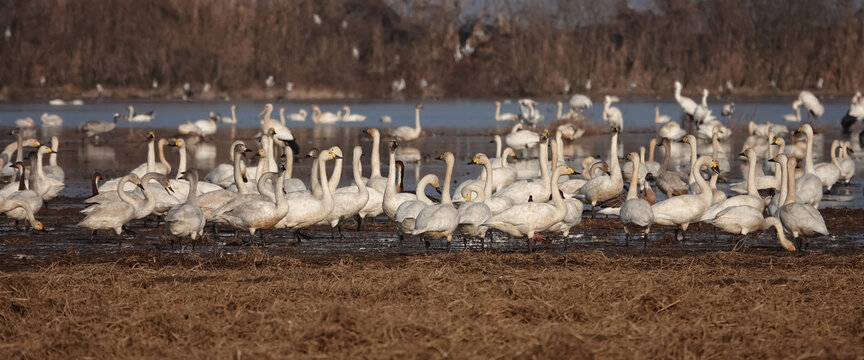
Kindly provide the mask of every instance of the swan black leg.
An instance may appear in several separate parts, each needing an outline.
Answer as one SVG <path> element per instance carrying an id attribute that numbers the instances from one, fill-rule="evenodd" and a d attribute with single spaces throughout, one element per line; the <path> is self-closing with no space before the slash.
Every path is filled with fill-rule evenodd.
<path id="1" fill-rule="evenodd" d="M 360 217 L 358 214 L 357 225 L 357 229 L 358 231 L 362 231 L 363 229 L 363 217 Z"/>
<path id="2" fill-rule="evenodd" d="M 643 239 L 643 248 L 645 248 L 647 247 L 648 237 L 648 233 L 646 232 L 644 232 L 642 237 Z"/>

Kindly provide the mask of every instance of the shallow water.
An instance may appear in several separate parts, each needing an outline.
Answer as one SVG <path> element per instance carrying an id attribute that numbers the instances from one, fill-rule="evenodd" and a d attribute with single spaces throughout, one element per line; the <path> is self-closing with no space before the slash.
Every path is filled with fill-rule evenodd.
<path id="1" fill-rule="evenodd" d="M 20 233 L 16 241 L 7 242 L 0 254 L 22 259 L 47 257 L 71 249 L 96 254 L 117 252 L 116 239 L 100 235 L 91 244 L 88 232 L 74 225 L 84 217 L 77 213 L 83 206 L 82 200 L 90 194 L 90 175 L 97 170 L 106 178 L 120 176 L 146 160 L 145 132 L 154 130 L 159 138 L 176 136 L 176 124 L 183 120 L 201 118 L 210 110 L 227 110 L 227 103 L 149 103 L 135 103 L 136 111 L 156 111 L 156 120 L 148 124 L 123 123 L 97 146 L 73 131 L 78 122 L 97 118 L 109 121 L 112 113 L 122 110 L 126 103 L 98 103 L 81 106 L 56 107 L 45 104 L 0 104 L 0 123 L 7 134 L 10 122 L 19 117 L 30 116 L 37 120 L 42 112 L 58 113 L 65 118 L 64 128 L 38 128 L 30 134 L 46 144 L 52 135 L 60 136 L 59 163 L 66 172 L 67 188 L 39 216 L 51 231 L 47 234 Z M 421 112 L 425 136 L 416 141 L 400 144 L 396 158 L 406 162 L 405 189 L 412 189 L 421 175 L 433 172 L 443 177 L 444 163 L 433 158 L 445 150 L 456 154 L 454 184 L 479 175 L 480 166 L 466 164 L 475 153 L 484 152 L 493 156 L 495 148 L 490 142 L 492 134 L 504 134 L 512 124 L 503 124 L 493 120 L 494 107 L 488 102 L 430 102 Z M 413 123 L 413 103 L 359 103 L 352 105 L 352 111 L 370 116 L 364 123 L 312 126 L 312 122 L 290 123 L 303 153 L 313 147 L 323 148 L 335 145 L 342 147 L 346 159 L 341 184 L 346 187 L 353 181 L 350 168 L 351 148 L 359 144 L 364 150 L 364 175 L 368 176 L 371 139 L 359 129 L 372 126 L 384 128 L 376 119 L 385 113 L 394 117 L 391 127 Z M 314 254 L 343 253 L 378 253 L 389 254 L 422 253 L 426 248 L 416 239 L 400 243 L 391 230 L 356 232 L 352 223 L 342 239 L 331 240 L 326 228 L 312 229 L 313 238 L 296 245 L 293 234 L 285 232 L 269 235 L 267 251 Z M 217 164 L 229 162 L 229 145 L 236 138 L 257 149 L 254 115 L 262 108 L 262 103 L 239 103 L 241 123 L 235 128 L 222 124 L 218 133 L 209 139 L 187 138 L 189 166 L 198 169 L 202 177 Z M 653 102 L 626 102 L 619 105 L 625 117 L 625 128 L 620 137 L 619 156 L 647 145 L 653 134 Z M 606 229 L 575 229 L 569 238 L 555 241 L 558 248 L 574 246 L 601 248 L 619 248 L 624 241 L 623 233 L 611 225 Z M 564 159 L 577 171 L 581 170 L 581 160 L 587 155 L 600 155 L 607 159 L 609 152 L 609 135 L 595 135 L 564 144 Z M 826 161 L 831 140 L 842 137 L 837 120 L 849 106 L 831 102 L 826 107 L 823 131 L 814 138 L 815 162 Z M 730 172 L 719 185 L 722 190 L 741 179 L 743 162 L 737 156 L 745 139 L 744 130 L 739 126 L 719 157 L 721 168 Z M 824 198 L 820 208 L 864 208 L 861 184 L 855 178 L 852 185 L 837 185 Z M 733 123 L 744 124 L 751 119 L 775 119 L 792 108 L 786 102 L 739 104 Z M 133 224 L 139 231 L 138 241 L 124 242 L 122 250 L 152 250 L 171 253 L 182 249 L 158 242 L 163 236 L 151 229 L 149 225 Z M 660 251 L 708 251 L 732 248 L 728 240 L 715 241 L 710 233 L 696 231 L 694 240 L 685 244 L 663 247 Z M 864 239 L 855 232 L 841 232 L 839 236 L 814 240 L 815 247 L 823 249 L 864 245 Z M 245 251 L 249 247 L 224 245 L 231 242 L 234 236 L 224 230 L 211 244 L 198 245 L 196 252 L 211 253 Z M 689 149 L 686 144 L 674 144 L 672 168 L 689 169 Z M 505 252 L 524 248 L 520 242 L 497 234 L 490 245 Z M 311 162 L 301 157 L 295 162 L 293 176 L 308 182 Z M 851 136 L 857 168 L 864 169 L 864 157 L 856 135 Z M 773 235 L 762 234 L 751 246 L 777 248 Z M 536 168 L 536 154 L 521 155 L 517 166 L 528 169 Z M 177 148 L 165 148 L 166 157 L 176 170 L 178 155 Z M 661 112 L 673 115 L 680 113 L 676 103 L 661 103 Z M 386 146 L 382 146 L 382 174 L 387 175 Z M 598 124 L 600 107 L 594 107 L 591 123 Z M 472 250 L 482 246 L 477 238 L 466 244 Z M 699 145 L 700 154 L 711 152 L 710 144 Z M 310 104 L 284 105 L 291 112 Z M 555 116 L 548 105 L 542 105 L 548 119 Z M 444 242 L 433 242 L 432 249 L 444 249 Z M 322 105 L 323 111 L 335 111 L 336 105 Z M 460 240 L 450 245 L 456 249 L 465 247 Z M 664 236 L 665 230 L 657 230 L 652 239 Z M 663 150 L 658 149 L 655 160 L 662 161 Z M 504 111 L 516 111 L 514 104 L 507 104 Z M 439 197 L 431 188 L 426 190 L 430 196 Z M 11 228 L 4 226 L 1 231 L 15 233 Z M 10 135 L 5 143 L 15 141 Z M 651 251 L 659 250 L 649 245 Z"/>

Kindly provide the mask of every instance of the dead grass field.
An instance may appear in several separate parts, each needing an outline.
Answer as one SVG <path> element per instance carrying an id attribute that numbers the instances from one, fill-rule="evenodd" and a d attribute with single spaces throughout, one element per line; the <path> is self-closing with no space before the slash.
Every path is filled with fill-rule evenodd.
<path id="1" fill-rule="evenodd" d="M 804 256 L 727 253 L 674 257 L 643 255 L 607 255 L 596 251 L 559 254 L 442 253 L 429 256 L 372 258 L 345 257 L 317 258 L 271 257 L 258 252 L 235 257 L 202 258 L 192 255 L 133 254 L 113 263 L 85 263 L 76 257 L 54 260 L 28 270 L 0 274 L 0 358 L 390 358 L 395 357 L 458 358 L 860 358 L 864 352 L 864 255 L 859 252 L 809 254 Z"/>

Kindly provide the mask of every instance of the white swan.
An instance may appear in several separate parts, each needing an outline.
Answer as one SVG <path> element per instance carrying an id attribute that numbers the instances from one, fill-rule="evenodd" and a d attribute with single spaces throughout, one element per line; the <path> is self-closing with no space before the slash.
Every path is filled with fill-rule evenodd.
<path id="1" fill-rule="evenodd" d="M 165 217 L 166 227 L 170 234 L 177 237 L 189 237 L 194 240 L 203 235 L 203 229 L 206 222 L 203 211 L 195 203 L 197 195 L 198 175 L 196 170 L 191 169 L 184 172 L 181 178 L 186 179 L 189 183 L 190 188 L 184 203 L 169 210 Z"/>
<path id="2" fill-rule="evenodd" d="M 514 113 L 503 113 L 503 115 L 500 111 L 501 106 L 501 102 L 499 101 L 495 101 L 494 103 L 496 108 L 495 115 L 495 120 L 498 121 L 515 121 L 518 119 L 518 115 Z"/>
<path id="3" fill-rule="evenodd" d="M 843 141 L 839 150 L 840 154 L 839 166 L 841 171 L 841 177 L 847 185 L 851 183 L 851 179 L 855 174 L 855 163 L 853 158 L 849 154 L 849 152 L 853 152 L 851 142 L 845 141 L 844 143 Z"/>
<path id="4" fill-rule="evenodd" d="M 495 195 L 497 197 L 506 197 L 514 204 L 519 204 L 527 202 L 532 197 L 537 201 L 544 201 L 548 199 L 550 195 L 549 179 L 550 175 L 548 160 L 549 139 L 543 134 L 543 144 L 540 145 L 539 153 L 539 162 L 540 178 L 516 181 L 498 191 Z M 553 153 L 557 153 L 557 147 L 552 146 Z"/>
<path id="5" fill-rule="evenodd" d="M 537 108 L 537 102 L 531 99 L 525 98 L 518 101 L 520 108 L 519 121 L 535 126 L 538 123 L 543 121 L 545 117 L 541 114 L 539 112 Z"/>
<path id="6" fill-rule="evenodd" d="M 761 213 L 765 205 L 757 189 L 755 180 L 756 168 L 756 162 L 758 158 L 755 151 L 752 148 L 747 150 L 739 156 L 745 156 L 748 161 L 747 186 L 747 193 L 729 198 L 711 206 L 702 214 L 700 221 L 707 221 L 712 219 L 725 209 L 737 206 L 750 206 Z"/>
<path id="7" fill-rule="evenodd" d="M 804 168 L 805 174 L 796 179 L 797 181 L 795 189 L 797 199 L 800 203 L 809 204 L 818 209 L 818 206 L 821 201 L 823 194 L 822 186 L 825 182 L 815 171 L 813 163 L 813 133 L 812 128 L 808 123 L 799 127 L 795 132 L 796 134 L 803 133 L 806 135 L 806 150 L 804 160 L 805 164 Z M 791 172 L 794 176 L 794 171 Z"/>
<path id="8" fill-rule="evenodd" d="M 577 191 L 574 197 L 586 204 L 591 204 L 592 208 L 592 217 L 594 217 L 594 207 L 599 203 L 617 196 L 623 190 L 623 181 L 620 169 L 618 155 L 618 142 L 619 128 L 613 124 L 611 127 L 612 135 L 610 143 L 610 161 L 609 168 L 612 175 L 601 175 L 591 179 Z"/>
<path id="9" fill-rule="evenodd" d="M 406 142 L 415 140 L 419 138 L 421 134 L 420 111 L 423 107 L 422 103 L 415 105 L 415 127 L 401 126 L 396 128 L 389 131 L 389 135 L 394 139 L 399 142 Z"/>
<path id="10" fill-rule="evenodd" d="M 446 169 L 444 182 L 442 190 L 442 198 L 440 204 L 430 206 L 422 210 L 415 219 L 412 235 L 420 235 L 427 240 L 437 239 L 442 237 L 446 238 L 448 246 L 452 240 L 452 235 L 459 223 L 459 217 L 457 209 L 453 205 L 451 199 L 450 188 L 454 163 L 454 155 L 450 152 L 445 152 L 437 158 L 444 160 L 446 164 Z"/>
<path id="11" fill-rule="evenodd" d="M 560 100 L 556 104 L 558 108 L 557 113 L 556 119 L 559 121 L 578 121 L 581 116 L 571 109 L 569 109 L 567 113 L 563 113 L 563 104 Z"/>
<path id="12" fill-rule="evenodd" d="M 691 175 L 693 175 L 700 187 L 701 191 L 700 195 L 689 194 L 674 196 L 666 200 L 659 202 L 652 206 L 655 218 L 654 223 L 659 225 L 676 226 L 675 235 L 677 239 L 678 227 L 686 233 L 689 224 L 698 221 L 703 213 L 712 204 L 713 196 L 710 187 L 702 177 L 697 175 L 701 166 L 710 166 L 713 171 L 719 173 L 719 164 L 708 156 L 702 156 L 696 161 L 696 165 L 691 169 Z"/>
<path id="13" fill-rule="evenodd" d="M 675 141 L 679 140 L 684 137 L 687 133 L 677 122 L 671 121 L 666 123 L 663 127 L 658 130 L 658 135 L 662 138 Z"/>
<path id="14" fill-rule="evenodd" d="M 633 151 L 626 157 L 633 165 L 634 171 L 631 172 L 629 187 L 626 200 L 622 205 L 619 212 L 619 216 L 624 228 L 626 236 L 626 240 L 628 244 L 631 237 L 631 230 L 638 231 L 643 233 L 643 240 L 647 241 L 651 226 L 654 222 L 654 214 L 651 206 L 647 201 L 637 197 L 638 177 L 640 167 L 640 156 Z"/>
<path id="15" fill-rule="evenodd" d="M 218 128 L 217 127 L 216 118 L 213 112 L 210 112 L 208 119 L 200 119 L 193 122 L 188 121 L 184 124 L 178 125 L 178 133 L 185 135 L 194 135 L 204 137 L 215 134 Z"/>
<path id="16" fill-rule="evenodd" d="M 528 130 L 523 130 L 523 123 L 518 123 L 513 126 L 510 132 L 506 135 L 504 139 L 507 146 L 516 149 L 522 150 L 534 147 L 541 141 L 541 134 Z"/>
<path id="17" fill-rule="evenodd" d="M 236 115 L 237 106 L 235 105 L 231 105 L 230 108 L 231 117 L 221 117 L 221 122 L 228 124 L 237 124 L 238 120 L 237 116 Z"/>
<path id="18" fill-rule="evenodd" d="M 52 136 L 51 141 L 51 151 L 49 154 L 49 165 L 43 166 L 43 170 L 46 176 L 50 178 L 56 179 L 62 183 L 65 179 L 65 173 L 62 167 L 58 165 L 57 158 L 57 154 L 59 146 L 59 140 L 57 136 Z M 59 190 L 56 191 L 59 193 Z"/>
<path id="19" fill-rule="evenodd" d="M 787 183 L 788 189 L 784 205 L 778 210 L 777 215 L 786 230 L 793 235 L 799 249 L 802 249 L 801 237 L 813 237 L 821 235 L 825 236 L 829 234 L 823 218 L 817 209 L 809 205 L 796 202 L 796 180 L 794 174 L 794 169 L 797 161 L 793 158 L 788 160 L 787 167 L 788 182 Z"/>
<path id="20" fill-rule="evenodd" d="M 77 126 L 77 131 L 84 134 L 87 138 L 92 137 L 94 138 L 94 143 L 98 143 L 99 135 L 107 133 L 112 131 L 116 128 L 117 120 L 120 116 L 120 114 L 115 114 L 112 122 L 103 121 L 99 120 L 93 120 L 87 121 L 82 123 Z"/>
<path id="21" fill-rule="evenodd" d="M 797 100 L 796 101 L 799 105 L 802 104 L 808 109 L 808 119 L 811 115 L 817 118 L 821 117 L 824 113 L 824 106 L 820 102 L 816 96 L 812 93 L 805 90 L 800 92 Z"/>
<path id="22" fill-rule="evenodd" d="M 400 240 L 402 235 L 410 235 L 414 229 L 416 218 L 423 209 L 434 204 L 425 194 L 425 189 L 427 185 L 432 185 L 437 191 L 441 191 L 438 175 L 431 174 L 427 174 L 418 182 L 415 192 L 416 199 L 406 201 L 399 205 L 396 211 L 395 220 L 397 226 L 397 230 L 400 234 Z"/>
<path id="23" fill-rule="evenodd" d="M 33 119 L 30 117 L 26 117 L 24 118 L 20 118 L 15 120 L 15 127 L 18 128 L 30 128 L 34 127 L 35 123 Z"/>
<path id="24" fill-rule="evenodd" d="M 476 184 L 473 184 L 462 189 L 460 195 L 469 201 L 458 207 L 459 224 L 458 229 L 460 234 L 464 237 L 477 237 L 475 236 L 485 237 L 489 227 L 482 225 L 494 214 L 485 202 L 486 198 L 484 189 Z"/>
<path id="25" fill-rule="evenodd" d="M 623 116 L 621 112 L 617 107 L 613 107 L 611 104 L 618 101 L 618 98 L 613 96 L 605 96 L 604 101 L 604 110 L 602 116 L 603 121 L 612 126 L 616 126 L 620 129 L 623 128 Z"/>
<path id="26" fill-rule="evenodd" d="M 288 115 L 288 117 L 291 121 L 300 122 L 306 121 L 306 119 L 308 114 L 306 110 L 304 109 L 300 109 L 297 113 L 293 113 Z"/>
<path id="27" fill-rule="evenodd" d="M 336 113 L 328 112 L 323 113 L 318 106 L 314 105 L 311 107 L 312 113 L 312 119 L 314 123 L 319 124 L 332 124 L 340 121 L 341 117 L 341 111 Z"/>
<path id="28" fill-rule="evenodd" d="M 357 114 L 351 114 L 350 109 L 350 107 L 346 105 L 345 104 L 342 108 L 343 112 L 342 116 L 341 121 L 346 122 L 364 122 L 367 117 L 368 116 Z"/>
<path id="29" fill-rule="evenodd" d="M 97 230 L 113 230 L 118 236 L 122 233 L 124 225 L 133 219 L 135 211 L 134 205 L 135 201 L 123 190 L 124 186 L 127 182 L 142 187 L 138 176 L 130 173 L 122 177 L 118 183 L 117 191 L 122 202 L 114 202 L 109 206 L 100 207 L 98 210 L 87 215 L 77 226 L 91 229 L 91 238 Z"/>
<path id="30" fill-rule="evenodd" d="M 320 198 L 310 195 L 301 194 L 295 197 L 289 198 L 289 210 L 285 217 L 277 224 L 276 228 L 288 228 L 296 231 L 318 223 L 326 217 L 333 209 L 335 205 L 331 188 L 328 179 L 326 171 L 326 162 L 330 160 L 342 158 L 342 150 L 338 147 L 334 146 L 320 153 L 317 160 L 318 161 L 319 183 L 322 189 L 322 194 Z"/>
<path id="31" fill-rule="evenodd" d="M 135 113 L 132 105 L 128 106 L 129 114 L 126 118 L 127 121 L 132 122 L 150 122 L 154 117 L 153 111 L 146 113 Z"/>
<path id="32" fill-rule="evenodd" d="M 249 183 L 246 174 L 241 165 L 243 162 L 244 153 L 251 152 L 242 142 L 234 145 L 232 157 L 234 163 L 232 176 L 234 181 L 233 182 L 237 188 L 237 192 L 225 189 L 218 190 L 202 194 L 196 198 L 196 205 L 200 207 L 205 215 L 205 219 L 209 220 L 214 217 L 216 210 L 233 200 L 236 196 L 250 193 Z"/>
<path id="33" fill-rule="evenodd" d="M 5 213 L 15 210 L 19 210 L 24 212 L 24 219 L 30 222 L 31 228 L 41 231 L 45 230 L 43 223 L 35 219 L 35 215 L 29 204 L 25 201 L 13 199 L 4 199 L 0 198 L 0 212 Z M 12 219 L 19 220 L 18 218 L 14 218 Z"/>
<path id="34" fill-rule="evenodd" d="M 697 103 L 690 98 L 681 95 L 681 91 L 683 87 L 679 81 L 675 81 L 675 98 L 679 105 L 682 109 L 684 113 L 692 120 L 693 120 L 694 113 L 697 107 Z"/>
<path id="35" fill-rule="evenodd" d="M 655 113 L 655 117 L 654 118 L 655 124 L 665 124 L 670 122 L 671 118 L 669 115 L 661 115 L 659 111 L 659 107 L 656 103 L 654 106 Z"/>
<path id="36" fill-rule="evenodd" d="M 10 182 L 16 180 L 20 175 L 20 171 L 14 167 L 14 162 L 23 162 L 24 158 L 24 147 L 34 147 L 38 148 L 41 144 L 39 141 L 33 138 L 23 139 L 23 130 L 15 128 L 9 133 L 16 136 L 16 141 L 7 145 L 0 155 L 0 178 L 5 182 Z M 13 153 L 15 157 L 13 160 Z M 4 196 L 9 194 L 5 193 Z"/>
<path id="37" fill-rule="evenodd" d="M 391 141 L 390 152 L 388 174 L 386 187 L 384 192 L 382 205 L 383 211 L 390 219 L 395 221 L 395 215 L 398 208 L 404 201 L 416 200 L 416 195 L 408 193 L 398 193 L 396 190 L 396 177 L 395 152 L 398 145 L 396 141 Z"/>
<path id="38" fill-rule="evenodd" d="M 772 227 L 776 228 L 776 233 L 779 241 L 782 247 L 787 250 L 793 252 L 798 251 L 794 244 L 785 237 L 783 226 L 781 221 L 775 217 L 764 218 L 763 229 L 766 229 Z"/>
<path id="39" fill-rule="evenodd" d="M 289 205 L 285 197 L 280 194 L 283 185 L 278 181 L 276 173 L 268 173 L 263 176 L 262 181 L 267 180 L 271 180 L 280 190 L 275 192 L 277 195 L 273 201 L 261 199 L 253 200 L 245 202 L 229 211 L 215 217 L 213 221 L 224 222 L 237 229 L 249 231 L 250 235 L 254 235 L 257 230 L 269 229 L 272 228 L 284 218 L 288 211 Z"/>
<path id="40" fill-rule="evenodd" d="M 239 145 L 243 145 L 242 150 L 244 152 L 251 152 L 251 150 L 246 148 L 244 142 L 240 140 L 236 140 L 231 145 L 229 149 L 231 151 L 228 158 L 232 160 L 232 164 L 222 163 L 213 168 L 210 172 L 207 173 L 204 180 L 211 183 L 216 184 L 224 188 L 226 188 L 234 182 L 234 175 L 235 167 L 241 166 L 235 162 L 235 155 Z"/>
<path id="41" fill-rule="evenodd" d="M 728 233 L 745 236 L 750 233 L 757 231 L 766 227 L 766 225 L 761 211 L 750 206 L 742 205 L 728 207 L 719 212 L 711 218 L 704 221 Z"/>
<path id="42" fill-rule="evenodd" d="M 42 127 L 59 127 L 63 125 L 63 120 L 58 114 L 53 114 L 43 113 L 41 117 Z"/>
<path id="43" fill-rule="evenodd" d="M 592 108 L 593 104 L 591 100 L 588 96 L 581 94 L 574 94 L 568 101 L 571 111 L 583 112 L 588 109 Z"/>
<path id="44" fill-rule="evenodd" d="M 645 157 L 645 147 L 640 147 L 639 158 L 640 159 L 640 165 L 637 170 L 638 171 L 637 176 L 639 189 L 644 189 L 645 183 L 645 179 L 648 173 L 648 169 L 643 165 L 641 165 L 641 162 L 643 162 Z M 621 169 L 622 173 L 622 179 L 630 179 L 633 173 L 635 167 L 635 163 L 632 161 L 628 161 L 624 163 Z M 627 158 L 629 159 L 629 155 Z"/>
<path id="45" fill-rule="evenodd" d="M 493 168 L 491 162 L 486 155 L 479 153 L 474 155 L 471 162 L 468 164 L 477 164 L 482 165 L 487 174 L 490 170 L 493 175 L 487 178 L 481 183 L 476 182 L 470 185 L 480 187 L 484 193 L 483 202 L 489 207 L 493 214 L 497 214 L 511 207 L 513 203 L 510 198 L 503 196 L 492 196 L 494 191 L 495 177 L 498 176 Z M 460 196 L 464 191 L 460 190 Z M 469 201 L 471 200 L 469 199 L 462 197 Z"/>
<path id="46" fill-rule="evenodd" d="M 27 204 L 33 212 L 38 212 L 41 208 L 43 204 L 43 200 L 40 194 L 33 190 L 28 190 L 27 187 L 25 173 L 25 167 L 23 162 L 17 162 L 14 166 L 19 169 L 22 174 L 16 186 L 17 190 L 10 193 L 6 196 L 6 200 L 11 200 L 23 202 Z M 17 208 L 13 208 L 5 212 L 7 216 L 16 220 L 25 220 L 27 215 L 25 209 Z"/>
<path id="47" fill-rule="evenodd" d="M 555 224 L 562 221 L 567 214 L 567 206 L 558 190 L 558 178 L 563 175 L 574 174 L 573 169 L 565 166 L 558 166 L 549 180 L 552 191 L 552 204 L 544 202 L 528 202 L 516 205 L 504 211 L 489 218 L 483 225 L 506 233 L 515 237 L 529 237 L 529 251 L 538 232 L 544 231 Z"/>
<path id="48" fill-rule="evenodd" d="M 50 147 L 42 145 L 38 149 L 35 154 L 35 159 L 33 158 L 33 154 L 30 155 L 31 159 L 30 189 L 35 191 L 46 201 L 50 200 L 58 196 L 59 192 L 65 188 L 65 183 L 61 180 L 46 176 L 42 165 L 43 159 L 43 155 L 52 153 L 53 151 Z"/>
<path id="49" fill-rule="evenodd" d="M 339 228 L 340 237 L 342 235 L 340 222 L 356 215 L 364 208 L 368 201 L 369 195 L 366 185 L 362 178 L 362 166 L 361 162 L 362 150 L 361 146 L 354 146 L 353 153 L 352 166 L 354 181 L 354 185 L 337 189 L 333 194 L 334 202 L 334 209 L 325 217 L 324 222 L 332 228 Z"/>
<path id="50" fill-rule="evenodd" d="M 268 103 L 260 113 L 258 116 L 263 116 L 261 123 L 261 131 L 263 135 L 271 131 L 269 130 L 273 128 L 273 135 L 274 139 L 279 140 L 278 144 L 282 145 L 283 144 L 291 147 L 292 151 L 296 154 L 300 153 L 300 150 L 292 131 L 280 122 L 273 120 L 270 116 L 273 110 L 273 105 Z"/>
<path id="51" fill-rule="evenodd" d="M 707 89 L 703 89 L 702 103 L 698 104 L 693 114 L 693 119 L 696 124 L 700 125 L 712 119 L 711 111 L 708 107 L 707 103 L 707 99 L 709 92 Z"/>

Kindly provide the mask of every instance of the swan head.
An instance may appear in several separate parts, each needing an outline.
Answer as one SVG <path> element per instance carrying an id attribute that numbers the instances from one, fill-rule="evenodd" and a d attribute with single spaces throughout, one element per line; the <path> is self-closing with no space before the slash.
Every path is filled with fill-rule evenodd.
<path id="1" fill-rule="evenodd" d="M 390 146 L 390 150 L 393 151 L 394 151 L 398 148 L 398 144 L 395 140 L 391 140 Z"/>
<path id="2" fill-rule="evenodd" d="M 147 141 L 150 141 L 155 139 L 155 133 L 152 131 L 151 131 L 147 133 Z"/>
<path id="3" fill-rule="evenodd" d="M 682 89 L 683 87 L 682 83 L 681 82 L 676 80 L 674 84 L 675 89 L 678 90 Z"/>
<path id="4" fill-rule="evenodd" d="M 488 158 L 485 154 L 481 153 L 476 153 L 473 158 L 471 162 L 468 163 L 469 165 L 474 164 L 483 164 L 487 162 L 488 162 Z M 502 152 L 502 156 L 507 156 L 503 154 Z"/>
<path id="5" fill-rule="evenodd" d="M 235 105 L 231 105 L 230 108 L 232 111 L 236 111 L 237 110 L 237 106 Z"/>
<path id="6" fill-rule="evenodd" d="M 37 220 L 34 220 L 31 225 L 32 228 L 39 231 L 45 231 L 45 229 L 43 223 Z"/>
<path id="7" fill-rule="evenodd" d="M 277 133 L 276 132 L 274 128 L 269 128 L 267 132 L 269 134 L 267 135 L 273 136 Z"/>
<path id="8" fill-rule="evenodd" d="M 175 147 L 181 147 L 185 146 L 185 140 L 184 140 L 181 138 L 175 138 L 177 139 L 173 139 L 167 140 L 167 145 Z M 238 144 L 241 145 L 243 144 Z"/>
<path id="9" fill-rule="evenodd" d="M 375 128 L 368 128 L 363 130 L 364 133 L 369 135 L 372 136 L 373 136 L 378 133 L 378 130 Z"/>
<path id="10" fill-rule="evenodd" d="M 720 174 L 720 170 L 719 163 L 715 160 L 712 159 L 711 162 L 711 169 L 714 173 L 719 174 Z"/>
<path id="11" fill-rule="evenodd" d="M 495 101 L 494 104 L 496 107 L 500 107 L 501 106 L 501 102 L 499 101 Z"/>
<path id="12" fill-rule="evenodd" d="M 632 153 L 628 153 L 625 157 L 625 161 L 626 160 L 633 162 L 637 161 L 639 158 L 639 154 L 635 152 L 630 152 Z"/>
<path id="13" fill-rule="evenodd" d="M 312 112 L 315 113 L 320 114 L 321 112 L 320 108 L 316 105 L 312 105 L 311 108 Z"/>
<path id="14" fill-rule="evenodd" d="M 808 124 L 804 124 L 804 125 L 798 127 L 795 132 L 795 135 L 804 134 L 811 136 L 813 135 L 813 131 L 812 126 Z"/>
<path id="15" fill-rule="evenodd" d="M 197 170 L 193 169 L 189 169 L 185 171 L 184 171 L 181 177 L 183 179 L 185 179 L 191 182 L 196 182 L 198 178 Z"/>
<path id="16" fill-rule="evenodd" d="M 258 114 L 258 116 L 262 116 L 267 113 L 270 112 L 272 112 L 273 108 L 273 105 L 268 103 L 268 104 L 265 105 L 263 110 Z"/>
<path id="17" fill-rule="evenodd" d="M 419 103 L 415 105 L 415 109 L 418 110 L 423 109 L 423 105 Z"/>
<path id="18" fill-rule="evenodd" d="M 343 155 L 341 149 L 337 146 L 335 146 L 328 149 L 328 153 L 331 157 L 333 159 L 339 159 L 343 158 Z"/>
<path id="19" fill-rule="evenodd" d="M 549 137 L 549 132 L 548 130 L 544 130 L 540 135 L 540 140 L 543 141 L 547 140 Z"/>
<path id="20" fill-rule="evenodd" d="M 10 165 L 11 169 L 12 168 L 24 169 L 24 163 L 20 161 L 19 161 L 14 164 Z"/>
<path id="21" fill-rule="evenodd" d="M 101 178 L 101 174 L 98 172 L 94 172 L 92 176 L 93 181 L 98 182 Z"/>
<path id="22" fill-rule="evenodd" d="M 614 135 L 615 134 L 619 133 L 620 129 L 618 126 L 619 125 L 612 125 L 611 127 L 611 131 Z"/>

